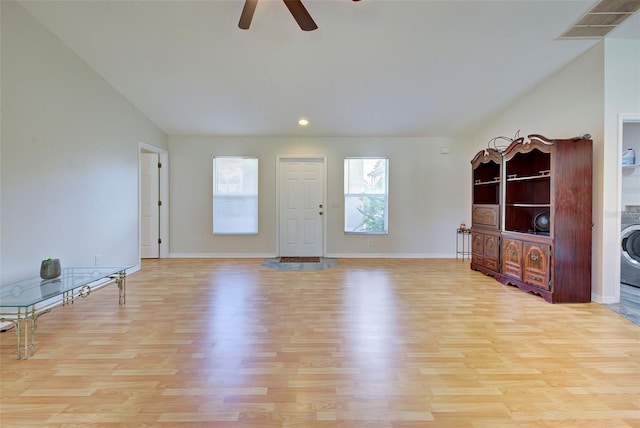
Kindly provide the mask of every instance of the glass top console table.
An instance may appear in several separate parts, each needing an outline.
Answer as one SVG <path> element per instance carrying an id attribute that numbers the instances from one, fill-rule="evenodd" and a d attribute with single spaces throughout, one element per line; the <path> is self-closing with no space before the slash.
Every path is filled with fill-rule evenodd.
<path id="1" fill-rule="evenodd" d="M 0 285 L 0 321 L 13 323 L 17 336 L 17 351 L 18 359 L 27 359 L 35 353 L 35 336 L 38 317 L 48 312 L 54 307 L 60 304 L 60 300 L 54 298 L 61 297 L 63 305 L 71 304 L 76 297 L 86 298 L 91 292 L 93 288 L 105 286 L 113 283 L 117 284 L 119 291 L 119 304 L 124 306 L 126 297 L 126 270 L 134 266 L 108 267 L 96 266 L 98 267 L 73 267 L 63 268 L 61 274 L 58 278 L 46 280 L 36 277 L 7 284 Z"/>

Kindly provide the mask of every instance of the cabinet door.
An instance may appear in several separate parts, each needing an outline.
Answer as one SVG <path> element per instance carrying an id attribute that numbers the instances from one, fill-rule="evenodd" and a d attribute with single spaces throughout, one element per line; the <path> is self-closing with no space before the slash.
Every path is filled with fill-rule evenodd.
<path id="1" fill-rule="evenodd" d="M 484 259 L 483 255 L 484 251 L 484 234 L 480 234 L 472 231 L 472 263 L 479 265 L 484 265 Z"/>
<path id="2" fill-rule="evenodd" d="M 550 249 L 548 245 L 524 242 L 523 247 L 523 252 L 524 256 L 523 260 L 524 270 L 524 276 L 523 280 L 528 283 L 545 289 L 549 289 L 549 259 Z"/>
<path id="3" fill-rule="evenodd" d="M 492 235 L 484 235 L 484 264 L 486 267 L 495 271 L 498 271 L 499 267 L 499 237 Z"/>
<path id="4" fill-rule="evenodd" d="M 498 230 L 500 226 L 499 205 L 484 205 L 474 204 L 472 208 L 472 226 L 477 227 L 483 227 Z"/>
<path id="5" fill-rule="evenodd" d="M 518 279 L 522 279 L 522 250 L 523 246 L 522 241 L 513 240 L 504 238 L 502 248 L 502 273 L 508 276 L 514 277 Z"/>

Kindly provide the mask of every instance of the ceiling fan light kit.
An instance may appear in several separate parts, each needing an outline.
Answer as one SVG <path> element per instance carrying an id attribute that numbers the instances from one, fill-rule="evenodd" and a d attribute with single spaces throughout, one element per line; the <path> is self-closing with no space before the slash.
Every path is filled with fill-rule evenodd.
<path id="1" fill-rule="evenodd" d="M 312 31 L 317 29 L 318 27 L 309 13 L 303 4 L 301 0 L 282 0 L 300 27 L 304 31 Z M 250 26 L 258 1 L 259 0 L 245 0 L 245 2 L 241 16 L 238 25 L 240 29 L 248 30 Z M 353 0 L 355 3 L 361 0 Z"/>

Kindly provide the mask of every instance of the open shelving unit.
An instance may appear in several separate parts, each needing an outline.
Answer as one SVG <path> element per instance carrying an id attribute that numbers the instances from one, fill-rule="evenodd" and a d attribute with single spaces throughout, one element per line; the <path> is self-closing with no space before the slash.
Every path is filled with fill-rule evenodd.
<path id="1" fill-rule="evenodd" d="M 502 174 L 502 157 L 499 151 L 492 149 L 487 149 L 478 153 L 471 162 L 472 166 L 472 219 L 471 242 L 471 266 L 490 275 L 499 271 L 500 226 L 501 222 Z"/>
<path id="2" fill-rule="evenodd" d="M 527 147 L 528 151 L 519 151 L 524 143 L 520 142 L 509 146 L 505 152 L 505 165 L 506 169 L 504 231 L 510 231 L 528 233 L 535 233 L 534 221 L 537 215 L 551 212 L 551 149 L 542 145 L 536 145 L 532 147 Z"/>
<path id="3" fill-rule="evenodd" d="M 591 298 L 592 172 L 592 140 L 582 137 L 567 139 L 550 140 L 540 135 L 529 135 L 527 139 L 521 138 L 511 143 L 500 155 L 500 164 L 488 159 L 487 150 L 479 152 L 473 160 L 472 253 L 471 268 L 492 276 L 502 283 L 514 285 L 525 291 L 542 296 L 545 300 L 555 303 L 589 302 Z M 501 219 L 498 224 L 487 219 Z"/>

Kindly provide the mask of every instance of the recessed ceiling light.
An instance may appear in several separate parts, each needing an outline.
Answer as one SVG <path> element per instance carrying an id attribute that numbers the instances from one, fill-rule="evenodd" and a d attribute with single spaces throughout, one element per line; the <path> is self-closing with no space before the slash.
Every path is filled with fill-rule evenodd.
<path id="1" fill-rule="evenodd" d="M 308 125 L 309 123 L 309 121 L 307 119 L 303 118 L 298 121 L 299 126 L 303 126 L 303 127 Z"/>

